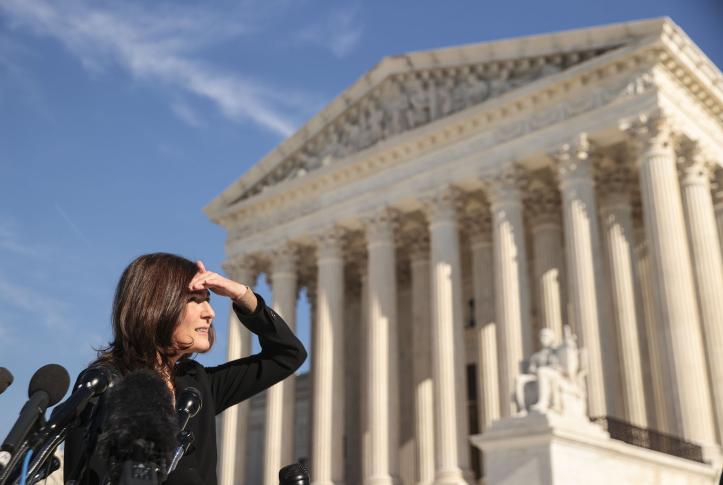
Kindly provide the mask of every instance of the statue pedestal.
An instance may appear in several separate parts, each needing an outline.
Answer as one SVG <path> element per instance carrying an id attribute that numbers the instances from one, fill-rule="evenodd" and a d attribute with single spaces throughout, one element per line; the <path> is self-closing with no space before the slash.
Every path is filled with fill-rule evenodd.
<path id="1" fill-rule="evenodd" d="M 584 418 L 563 416 L 555 413 L 542 414 L 532 412 L 527 415 L 505 418 L 495 422 L 482 434 L 471 437 L 472 443 L 484 452 L 485 485 L 607 485 L 613 483 L 617 485 L 658 485 L 662 484 L 689 485 L 717 485 L 718 469 L 711 466 L 630 445 L 620 441 L 611 439 L 606 431 Z"/>

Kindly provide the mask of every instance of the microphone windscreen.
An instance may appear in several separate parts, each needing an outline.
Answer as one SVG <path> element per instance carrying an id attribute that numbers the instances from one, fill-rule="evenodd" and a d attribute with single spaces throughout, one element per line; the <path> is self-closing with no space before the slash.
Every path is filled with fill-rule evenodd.
<path id="1" fill-rule="evenodd" d="M 130 373 L 108 390 L 106 404 L 107 413 L 103 431 L 98 440 L 99 455 L 107 462 L 112 478 L 120 476 L 120 468 L 124 461 L 131 459 L 137 461 L 152 462 L 159 466 L 161 470 L 165 470 L 177 445 L 178 426 L 172 402 L 172 395 L 167 385 L 156 372 L 149 370 L 139 370 Z"/>
<path id="2" fill-rule="evenodd" d="M 32 377 L 29 384 L 28 395 L 31 396 L 39 391 L 43 391 L 47 393 L 49 397 L 48 407 L 53 406 L 61 400 L 67 391 L 70 384 L 70 376 L 65 368 L 57 364 L 47 364 L 36 371 Z"/>
<path id="3" fill-rule="evenodd" d="M 307 468 L 301 463 L 297 462 L 283 467 L 279 472 L 279 481 L 280 485 L 309 485 L 309 473 Z"/>
<path id="4" fill-rule="evenodd" d="M 191 418 L 196 415 L 202 406 L 202 400 L 200 392 L 194 387 L 189 386 L 181 391 L 178 395 L 176 401 L 176 411 L 187 411 Z"/>
<path id="5" fill-rule="evenodd" d="M 3 367 L 0 367 L 0 393 L 4 392 L 13 382 L 14 379 L 12 375 L 9 370 Z"/>

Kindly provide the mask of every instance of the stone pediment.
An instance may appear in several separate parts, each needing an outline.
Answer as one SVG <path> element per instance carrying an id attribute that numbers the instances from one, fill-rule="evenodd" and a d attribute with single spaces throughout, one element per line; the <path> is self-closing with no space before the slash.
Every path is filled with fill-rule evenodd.
<path id="1" fill-rule="evenodd" d="M 387 139 L 463 110 L 544 77 L 558 73 L 604 52 L 603 48 L 550 56 L 422 70 L 391 75 L 363 98 L 351 105 L 343 116 L 328 125 L 286 158 L 236 200 L 251 196 L 262 191 L 264 187 L 274 185 L 284 180 L 301 177 L 320 167 L 328 165 Z"/>
<path id="2" fill-rule="evenodd" d="M 664 27 L 672 23 L 666 18 L 629 23 L 421 52 L 385 58 L 290 137 L 282 143 L 230 187 L 206 209 L 210 212 L 223 211 L 236 203 L 260 193 L 265 189 L 288 180 L 300 178 L 320 168 L 337 162 L 388 139 L 480 104 L 543 78 L 553 76 L 610 52 L 659 35 Z"/>
<path id="3" fill-rule="evenodd" d="M 236 198 L 233 203 L 261 192 L 264 187 L 271 186 L 285 180 L 301 177 L 320 167 L 328 165 L 385 140 L 468 108 L 547 76 L 553 75 L 615 48 L 585 50 L 540 57 L 516 59 L 412 71 L 391 75 L 346 110 L 339 118 L 326 126 L 276 165 L 263 177 Z"/>

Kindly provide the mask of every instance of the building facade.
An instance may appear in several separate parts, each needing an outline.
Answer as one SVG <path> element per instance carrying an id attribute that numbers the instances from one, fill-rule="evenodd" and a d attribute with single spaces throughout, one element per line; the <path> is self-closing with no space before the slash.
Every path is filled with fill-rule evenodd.
<path id="1" fill-rule="evenodd" d="M 723 433 L 723 305 L 723 75 L 670 18 L 642 21 L 387 57 L 204 208 L 210 219 L 228 229 L 225 270 L 235 279 L 252 284 L 262 272 L 272 284 L 272 306 L 292 324 L 300 288 L 306 289 L 312 308 L 312 368 L 305 407 L 298 404 L 295 378 L 273 387 L 264 395 L 263 450 L 251 452 L 249 402 L 232 408 L 222 417 L 220 478 L 222 484 L 244 483 L 251 466 L 260 467 L 259 483 L 276 484 L 279 467 L 307 455 L 314 484 L 473 483 L 483 471 L 468 438 L 495 420 L 515 413 L 512 397 L 521 360 L 535 351 L 537 330 L 550 327 L 560 339 L 564 325 L 570 325 L 586 352 L 589 416 L 612 417 L 640 428 L 654 429 L 702 446 L 708 457 L 719 455 Z M 228 357 L 237 358 L 250 352 L 250 336 L 234 321 L 229 324 Z M 287 433 L 299 422 L 309 422 L 306 448 Z"/>

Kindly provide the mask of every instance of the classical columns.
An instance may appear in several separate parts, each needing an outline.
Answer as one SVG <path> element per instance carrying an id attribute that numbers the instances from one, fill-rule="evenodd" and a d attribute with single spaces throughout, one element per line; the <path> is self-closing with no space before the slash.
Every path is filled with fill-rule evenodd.
<path id="1" fill-rule="evenodd" d="M 528 211 L 530 218 L 533 239 L 534 269 L 534 282 L 532 286 L 536 289 L 538 314 L 543 327 L 553 330 L 558 340 L 562 341 L 566 302 L 565 283 L 564 248 L 562 238 L 561 210 L 558 190 L 553 184 L 545 180 L 537 178 L 530 181 Z"/>
<path id="2" fill-rule="evenodd" d="M 710 179 L 714 165 L 700 150 L 698 144 L 689 140 L 683 140 L 678 161 L 681 174 L 681 184 L 684 208 L 687 224 L 695 279 L 697 284 L 698 296 L 714 409 L 716 414 L 719 444 L 723 439 L 723 265 L 713 203 L 710 190 Z"/>
<path id="3" fill-rule="evenodd" d="M 368 469 L 364 481 L 364 485 L 392 485 L 396 479 L 398 462 L 398 441 L 394 438 L 399 435 L 391 430 L 396 427 L 398 410 L 396 406 L 397 401 L 393 394 L 399 391 L 393 386 L 391 373 L 394 367 L 391 362 L 397 355 L 397 350 L 391 345 L 396 341 L 391 332 L 396 333 L 397 318 L 396 273 L 394 232 L 395 216 L 388 208 L 375 213 L 366 220 L 366 230 L 368 253 L 368 304 L 367 351 L 366 396 L 369 432 Z"/>
<path id="4" fill-rule="evenodd" d="M 635 279 L 633 260 L 634 241 L 630 193 L 632 186 L 632 178 L 627 165 L 609 157 L 602 157 L 600 164 L 599 190 L 600 196 L 600 212 L 604 245 L 607 256 L 613 307 L 613 319 L 616 326 L 620 361 L 619 364 L 623 394 L 624 416 L 627 421 L 639 427 L 648 427 L 648 421 L 644 391 L 638 318 L 639 312 L 636 303 Z"/>
<path id="5" fill-rule="evenodd" d="M 429 235 L 426 224 L 419 223 L 411 233 L 409 244 L 411 251 L 410 255 L 412 298 L 412 332 L 415 421 L 416 456 L 419 478 L 417 485 L 431 485 L 435 479 L 434 401 L 431 355 L 432 351 L 430 294 L 431 294 L 429 250 Z"/>
<path id="6" fill-rule="evenodd" d="M 553 156 L 557 168 L 562 199 L 566 257 L 571 308 L 570 317 L 588 354 L 588 413 L 592 416 L 605 416 L 614 409 L 606 399 L 606 393 L 615 394 L 617 389 L 607 377 L 614 373 L 616 361 L 603 360 L 602 345 L 610 346 L 615 340 L 605 337 L 605 326 L 609 331 L 610 323 L 600 318 L 601 290 L 600 278 L 602 269 L 597 256 L 600 252 L 598 223 L 592 170 L 586 137 L 582 135 L 572 144 L 563 144 Z"/>
<path id="7" fill-rule="evenodd" d="M 430 237 L 431 300 L 433 385 L 434 391 L 436 463 L 435 484 L 466 484 L 464 474 L 469 467 L 469 449 L 467 433 L 466 392 L 464 375 L 463 312 L 460 255 L 454 188 L 446 187 L 423 199 L 429 221 Z"/>
<path id="8" fill-rule="evenodd" d="M 218 480 L 219 485 L 232 485 L 244 481 L 247 430 L 248 410 L 249 402 L 243 402 L 225 410 L 222 417 L 222 425 Z M 229 313 L 228 334 L 227 361 L 235 360 L 251 354 L 251 336 L 249 331 L 241 324 L 232 309 Z M 246 284 L 251 287 L 255 286 L 256 274 L 251 262 L 247 260 L 232 260 L 223 265 L 226 273 L 234 280 Z"/>
<path id="9" fill-rule="evenodd" d="M 495 311 L 497 326 L 497 347 L 499 362 L 500 415 L 504 417 L 509 416 L 514 412 L 512 400 L 515 378 L 519 374 L 520 364 L 524 357 L 532 352 L 532 332 L 530 320 L 529 287 L 526 264 L 527 260 L 523 216 L 523 204 L 519 186 L 522 175 L 521 168 L 512 165 L 485 178 L 487 196 L 491 204 L 493 235 L 495 285 Z"/>
<path id="10" fill-rule="evenodd" d="M 312 450 L 312 485 L 331 485 L 341 483 L 343 479 L 344 423 L 343 419 L 344 397 L 343 389 L 344 363 L 343 359 L 344 275 L 343 258 L 341 244 L 343 233 L 337 228 L 332 228 L 317 236 L 318 277 L 315 338 L 313 344 L 313 375 Z"/>
<path id="11" fill-rule="evenodd" d="M 290 376 L 267 390 L 266 429 L 266 436 L 264 462 L 264 485 L 278 485 L 278 472 L 281 467 L 293 461 L 293 441 L 286 436 L 288 430 L 293 429 L 294 418 L 295 386 L 294 376 Z M 298 260 L 297 248 L 290 244 L 285 244 L 272 252 L 271 280 L 272 284 L 272 308 L 281 315 L 293 331 L 295 326 L 296 307 L 298 287 L 297 258 Z"/>
<path id="12" fill-rule="evenodd" d="M 500 417 L 500 408 L 496 320 L 495 314 L 494 263 L 492 237 L 492 223 L 489 208 L 474 200 L 472 207 L 468 207 L 467 217 L 464 222 L 468 235 L 471 248 L 474 307 L 474 318 L 477 337 L 477 373 L 478 419 L 480 432 Z"/>
<path id="13" fill-rule="evenodd" d="M 637 147 L 643 210 L 652 266 L 652 281 L 660 311 L 658 315 L 666 342 L 667 359 L 671 362 L 670 400 L 673 413 L 672 423 L 678 423 L 679 429 L 672 430 L 684 438 L 702 444 L 712 444 L 714 440 L 714 424 L 703 345 L 680 190 L 669 126 L 663 116 L 657 113 L 650 116 L 644 115 L 627 127 Z"/>

